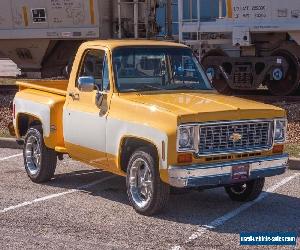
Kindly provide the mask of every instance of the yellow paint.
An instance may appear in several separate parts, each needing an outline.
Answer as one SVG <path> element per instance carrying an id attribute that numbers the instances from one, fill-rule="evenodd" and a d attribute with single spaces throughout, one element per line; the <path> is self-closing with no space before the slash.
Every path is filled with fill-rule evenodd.
<path id="1" fill-rule="evenodd" d="M 117 40 L 99 40 L 91 41 L 83 43 L 80 47 L 80 50 L 92 49 L 93 48 L 101 47 L 109 49 L 111 51 L 116 48 L 120 47 L 124 47 L 133 46 L 131 47 L 140 46 L 169 46 L 176 47 L 189 48 L 185 45 L 173 42 L 160 41 L 152 40 L 138 40 L 124 39 L 120 40 L 116 39 Z"/>
<path id="2" fill-rule="evenodd" d="M 76 145 L 66 142 L 66 148 L 68 148 L 69 152 L 74 152 L 69 155 L 74 159 L 83 162 L 87 164 L 103 170 L 107 170 L 108 171 L 122 176 L 126 176 L 126 174 L 120 170 L 117 166 L 113 167 L 112 166 L 108 164 L 108 159 L 111 158 L 116 158 L 116 156 L 114 156 L 110 155 L 105 152 L 102 152 L 94 150 L 77 145 Z"/>
<path id="3" fill-rule="evenodd" d="M 55 149 L 56 152 L 65 154 L 68 153 L 67 148 L 58 146 L 56 146 Z"/>
<path id="4" fill-rule="evenodd" d="M 193 160 L 191 164 L 206 164 L 222 162 L 227 162 L 239 160 L 249 159 L 255 157 L 265 157 L 274 155 L 271 148 L 271 150 L 268 150 L 257 152 L 254 153 L 259 153 L 260 155 L 249 157 L 243 157 L 241 158 L 238 156 L 242 154 L 235 154 L 221 155 L 224 156 L 228 156 L 228 159 L 224 159 L 220 160 L 221 159 L 215 160 L 211 160 L 207 161 L 208 158 L 219 157 L 220 157 L 219 155 L 213 156 L 208 156 L 197 158 L 193 158 Z M 178 165 L 176 166 L 187 165 L 185 164 L 180 164 L 175 161 L 173 164 L 169 164 L 172 165 Z"/>
<path id="5" fill-rule="evenodd" d="M 95 17 L 94 4 L 94 0 L 90 0 L 90 9 L 91 23 L 92 24 L 94 25 L 95 23 Z"/>
<path id="6" fill-rule="evenodd" d="M 265 119 L 279 117 L 284 117 L 285 113 L 282 109 L 269 105 L 235 97 L 221 95 L 213 91 L 205 91 L 186 90 L 182 91 L 156 91 L 154 95 L 153 92 L 133 93 L 121 93 L 119 96 L 123 99 L 132 102 L 136 105 L 146 106 L 148 109 L 154 106 L 156 107 L 157 113 L 162 112 L 168 112 L 173 114 L 181 120 L 181 123 L 213 121 L 220 120 L 231 120 L 254 119 Z"/>
<path id="7" fill-rule="evenodd" d="M 227 16 L 228 18 L 232 18 L 233 16 L 232 4 L 232 0 L 227 0 L 226 3 Z"/>
<path id="8" fill-rule="evenodd" d="M 27 7 L 25 6 L 22 7 L 23 14 L 24 24 L 26 28 L 29 24 L 28 20 Z"/>
<path id="9" fill-rule="evenodd" d="M 160 177 L 163 182 L 168 183 L 169 183 L 169 177 L 168 170 L 166 169 L 160 169 Z"/>
<path id="10" fill-rule="evenodd" d="M 64 96 L 66 96 L 66 92 L 68 85 L 68 81 L 66 80 L 40 80 L 36 81 L 32 80 L 33 81 L 27 80 L 26 82 L 22 81 L 17 81 L 16 84 L 19 85 L 20 91 L 26 89 L 33 89 L 40 90 L 46 92 L 52 93 Z"/>

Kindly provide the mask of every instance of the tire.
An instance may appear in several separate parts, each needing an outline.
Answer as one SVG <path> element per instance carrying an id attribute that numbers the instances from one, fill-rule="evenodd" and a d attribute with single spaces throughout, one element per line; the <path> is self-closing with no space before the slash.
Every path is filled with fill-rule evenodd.
<path id="1" fill-rule="evenodd" d="M 126 181 L 128 198 L 131 204 L 137 213 L 148 216 L 154 215 L 159 213 L 163 211 L 166 207 L 168 203 L 170 191 L 169 185 L 161 181 L 159 172 L 158 161 L 152 152 L 148 147 L 142 147 L 135 151 L 132 155 L 129 161 L 127 171 L 127 177 Z"/>
<path id="2" fill-rule="evenodd" d="M 27 174 L 32 181 L 36 183 L 41 183 L 46 182 L 52 179 L 54 175 L 56 167 L 57 161 L 57 155 L 55 151 L 46 147 L 44 143 L 43 135 L 41 126 L 34 126 L 29 129 L 25 137 L 24 149 L 23 150 L 24 164 Z"/>
<path id="3" fill-rule="evenodd" d="M 231 200 L 236 201 L 243 202 L 255 200 L 261 193 L 263 189 L 265 181 L 265 178 L 260 178 L 255 180 L 254 180 L 244 183 L 239 184 L 235 184 L 231 186 L 225 187 L 225 190 L 231 199 Z"/>

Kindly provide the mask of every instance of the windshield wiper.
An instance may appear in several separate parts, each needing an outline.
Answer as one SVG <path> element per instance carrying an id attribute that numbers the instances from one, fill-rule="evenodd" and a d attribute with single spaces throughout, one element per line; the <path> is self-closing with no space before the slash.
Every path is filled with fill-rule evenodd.
<path id="1" fill-rule="evenodd" d="M 169 89 L 171 90 L 195 90 L 196 89 L 195 86 L 181 85 L 180 86 L 176 86 Z"/>
<path id="2" fill-rule="evenodd" d="M 154 90 L 152 89 L 157 90 L 166 90 L 164 89 L 163 88 L 150 85 L 143 85 L 143 88 L 139 89 L 142 90 Z"/>

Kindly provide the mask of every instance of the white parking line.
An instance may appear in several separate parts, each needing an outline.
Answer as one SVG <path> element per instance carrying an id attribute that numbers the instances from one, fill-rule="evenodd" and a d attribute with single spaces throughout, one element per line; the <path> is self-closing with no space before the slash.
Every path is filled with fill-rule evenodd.
<path id="1" fill-rule="evenodd" d="M 16 158 L 23 155 L 22 153 L 14 155 L 8 157 L 0 158 L 0 162 L 8 160 L 14 158 Z"/>
<path id="2" fill-rule="evenodd" d="M 39 198 L 36 199 L 31 201 L 28 201 L 18 204 L 17 205 L 8 207 L 1 210 L 0 209 L 0 214 L 3 213 L 23 207 L 24 207 L 37 203 L 49 200 L 60 197 L 66 195 L 74 193 L 79 192 L 92 187 L 99 184 L 116 177 L 117 176 L 109 176 L 104 178 L 79 187 L 76 189 L 72 189 L 67 191 L 54 194 Z"/>
<path id="3" fill-rule="evenodd" d="M 251 202 L 247 203 L 244 204 L 236 209 L 231 211 L 220 217 L 214 220 L 208 224 L 199 226 L 198 230 L 192 234 L 189 238 L 185 243 L 190 243 L 190 242 L 195 240 L 200 237 L 207 232 L 209 232 L 209 230 L 214 229 L 224 224 L 229 220 L 235 217 L 241 213 L 242 212 L 248 209 L 254 205 L 260 202 L 272 193 L 273 193 L 279 188 L 294 179 L 300 175 L 299 173 L 298 173 L 284 179 L 275 185 L 266 190 L 266 192 L 262 193 L 258 198 Z M 183 249 L 181 246 L 177 245 L 173 247 L 172 246 L 172 250 L 178 250 Z"/>

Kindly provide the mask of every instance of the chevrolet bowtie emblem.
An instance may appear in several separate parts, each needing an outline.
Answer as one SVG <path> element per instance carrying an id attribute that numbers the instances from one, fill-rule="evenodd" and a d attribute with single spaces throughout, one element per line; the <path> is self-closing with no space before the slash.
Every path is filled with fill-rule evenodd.
<path id="1" fill-rule="evenodd" d="M 230 137 L 229 139 L 235 143 L 240 141 L 242 139 L 242 135 L 237 133 L 233 133 Z"/>

